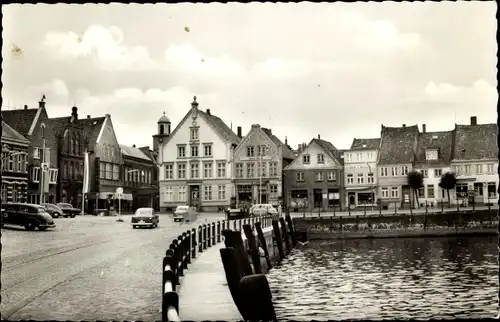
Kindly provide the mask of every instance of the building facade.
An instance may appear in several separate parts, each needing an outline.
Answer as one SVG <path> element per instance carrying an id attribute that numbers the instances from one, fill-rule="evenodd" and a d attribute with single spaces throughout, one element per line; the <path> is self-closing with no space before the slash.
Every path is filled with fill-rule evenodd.
<path id="1" fill-rule="evenodd" d="M 27 192 L 28 182 L 28 154 L 30 143 L 30 141 L 6 123 L 2 121 L 2 134 L 1 139 L 2 143 L 1 166 L 2 171 L 1 190 L 1 203 L 10 202 L 27 202 L 28 198 Z"/>
<path id="2" fill-rule="evenodd" d="M 57 139 L 51 126 L 45 106 L 45 100 L 43 97 L 38 108 L 31 109 L 25 104 L 24 109 L 10 110 L 2 111 L 2 117 L 5 122 L 30 141 L 27 169 L 28 173 L 27 202 L 38 204 L 42 202 L 54 203 L 57 199 L 58 181 L 59 174 L 58 149 Z M 41 164 L 45 164 L 45 170 L 44 172 Z"/>
<path id="3" fill-rule="evenodd" d="M 247 135 L 243 139 L 234 151 L 234 157 L 233 168 L 236 205 L 240 205 L 245 204 L 249 206 L 260 203 L 271 204 L 277 207 L 279 203 L 283 201 L 283 187 L 282 174 L 283 168 L 292 162 L 295 157 L 288 147 L 284 144 L 273 134 L 271 129 L 263 128 L 259 124 L 254 124 Z M 238 127 L 238 136 L 241 137 L 241 127 Z"/>
<path id="4" fill-rule="evenodd" d="M 346 194 L 346 204 L 352 207 L 376 206 L 377 199 L 378 179 L 377 164 L 378 152 L 380 145 L 380 138 L 364 139 L 357 139 L 355 138 L 349 150 L 344 152 L 344 178 Z"/>
<path id="5" fill-rule="evenodd" d="M 285 206 L 294 211 L 319 209 L 328 210 L 334 208 L 343 210 L 345 206 L 344 175 L 343 170 L 343 161 L 341 157 L 340 151 L 336 149 L 334 145 L 327 141 L 321 140 L 318 134 L 318 138 L 313 139 L 308 145 L 299 149 L 299 154 L 289 165 L 285 167 L 283 176 L 285 191 Z"/>
<path id="6" fill-rule="evenodd" d="M 232 168 L 231 163 L 234 150 L 241 140 L 221 119 L 211 113 L 209 109 L 205 112 L 198 109 L 198 103 L 195 97 L 190 110 L 171 133 L 153 137 L 162 139 L 162 143 L 158 145 L 160 167 L 159 171 L 160 207 L 161 211 L 170 211 L 179 205 L 189 205 L 197 207 L 203 211 L 216 211 L 229 205 L 234 193 L 232 182 Z"/>
<path id="7" fill-rule="evenodd" d="M 453 158 L 451 161 L 451 169 L 456 174 L 457 180 L 455 195 L 459 202 L 463 202 L 466 198 L 469 203 L 483 204 L 490 203 L 498 203 L 498 148 L 497 144 L 498 128 L 496 124 L 477 124 L 477 118 L 472 115 L 470 125 L 456 125 L 455 133 Z"/>
<path id="8" fill-rule="evenodd" d="M 153 204 L 153 208 L 157 211 L 159 211 L 159 198 L 158 175 L 158 155 L 157 151 L 151 150 L 149 146 L 144 146 L 146 147 L 141 147 L 139 148 L 145 155 L 149 157 L 153 165 L 151 169 L 152 173 L 151 182 L 151 188 L 154 189 L 154 194 L 152 204 Z"/>
<path id="9" fill-rule="evenodd" d="M 379 199 L 383 207 L 410 207 L 412 198 L 411 197 L 412 193 L 408 181 L 408 173 L 412 171 L 418 142 L 418 125 L 407 127 L 404 123 L 402 127 L 386 127 L 382 125 L 380 149 L 378 155 L 377 166 L 379 173 L 379 191 Z"/>

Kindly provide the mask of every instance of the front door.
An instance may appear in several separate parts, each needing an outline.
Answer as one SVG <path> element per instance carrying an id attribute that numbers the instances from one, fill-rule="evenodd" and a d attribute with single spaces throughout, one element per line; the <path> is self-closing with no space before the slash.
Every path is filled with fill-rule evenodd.
<path id="1" fill-rule="evenodd" d="M 483 183 L 481 182 L 475 182 L 474 185 L 474 202 L 475 204 L 479 204 L 484 202 L 484 196 Z"/>
<path id="2" fill-rule="evenodd" d="M 190 194 L 189 205 L 197 208 L 198 210 L 198 206 L 201 204 L 200 197 L 200 186 L 196 186 L 189 186 L 190 188 Z"/>

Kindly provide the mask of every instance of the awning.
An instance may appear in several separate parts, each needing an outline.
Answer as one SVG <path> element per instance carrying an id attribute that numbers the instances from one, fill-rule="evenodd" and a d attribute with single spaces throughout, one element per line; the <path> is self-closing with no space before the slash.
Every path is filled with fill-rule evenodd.
<path id="1" fill-rule="evenodd" d="M 346 191 L 363 191 L 372 192 L 377 189 L 376 188 L 375 185 L 372 189 L 372 187 L 346 187 Z"/>
<path id="2" fill-rule="evenodd" d="M 116 193 L 100 192 L 99 195 L 99 199 L 107 199 L 108 197 L 108 195 L 113 195 L 112 199 L 118 199 L 118 197 Z M 133 200 L 133 198 L 132 194 L 123 193 L 121 199 L 124 200 Z"/>
<path id="3" fill-rule="evenodd" d="M 28 183 L 24 181 L 17 181 L 3 180 L 2 183 L 10 184 L 21 185 L 27 185 Z"/>

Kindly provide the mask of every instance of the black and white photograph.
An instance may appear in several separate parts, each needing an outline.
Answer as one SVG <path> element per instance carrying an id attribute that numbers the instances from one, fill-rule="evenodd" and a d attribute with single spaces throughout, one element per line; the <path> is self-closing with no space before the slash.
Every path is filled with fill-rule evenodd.
<path id="1" fill-rule="evenodd" d="M 477 319 L 499 317 L 499 166 L 497 52 L 497 3 L 493 1 L 368 2 L 235 2 L 2 4 L 1 179 L 1 319 L 11 321 L 280 321 Z"/>

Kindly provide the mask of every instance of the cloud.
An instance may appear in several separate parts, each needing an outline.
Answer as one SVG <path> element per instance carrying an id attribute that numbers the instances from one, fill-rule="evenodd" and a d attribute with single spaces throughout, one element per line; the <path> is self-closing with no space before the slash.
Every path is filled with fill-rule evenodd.
<path id="1" fill-rule="evenodd" d="M 425 99 L 431 102 L 440 103 L 475 104 L 486 107 L 491 107 L 495 105 L 498 99 L 498 93 L 495 86 L 490 85 L 486 80 L 477 80 L 469 87 L 455 85 L 448 83 L 440 83 L 436 84 L 434 81 L 430 81 L 425 87 L 424 91 L 425 95 Z"/>
<path id="2" fill-rule="evenodd" d="M 69 91 L 64 81 L 60 79 L 55 79 L 50 82 L 46 83 L 36 86 L 31 86 L 26 89 L 25 93 L 27 97 L 34 97 L 41 98 L 44 93 L 47 98 L 51 98 L 58 101 L 65 100 L 69 97 Z"/>

